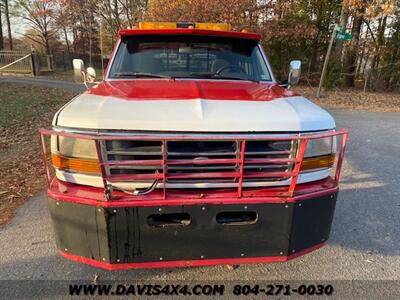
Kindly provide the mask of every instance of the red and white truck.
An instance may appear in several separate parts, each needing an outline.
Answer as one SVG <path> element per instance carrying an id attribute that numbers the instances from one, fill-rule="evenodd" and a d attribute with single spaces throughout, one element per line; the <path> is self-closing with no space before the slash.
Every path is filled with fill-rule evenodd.
<path id="1" fill-rule="evenodd" d="M 48 201 L 58 249 L 63 257 L 105 269 L 175 267 L 286 261 L 322 247 L 329 237 L 338 190 L 340 171 L 347 139 L 347 130 L 336 130 L 335 121 L 329 113 L 290 89 L 299 79 L 301 62 L 291 62 L 287 88 L 279 85 L 260 43 L 261 36 L 256 33 L 231 31 L 228 24 L 188 23 L 141 23 L 138 29 L 121 30 L 102 82 L 92 85 L 87 91 L 73 99 L 55 114 L 51 129 L 40 129 L 48 186 Z M 74 65 L 78 74 L 83 74 L 86 81 L 95 78 L 94 69 L 83 70 L 83 62 L 75 60 Z M 50 140 L 50 152 L 45 141 Z"/>

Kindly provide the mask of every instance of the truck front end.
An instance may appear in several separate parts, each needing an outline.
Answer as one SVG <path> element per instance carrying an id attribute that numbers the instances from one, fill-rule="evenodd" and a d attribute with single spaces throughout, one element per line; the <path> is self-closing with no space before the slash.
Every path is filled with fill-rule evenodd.
<path id="1" fill-rule="evenodd" d="M 217 24 L 193 24 L 184 28 L 154 29 L 150 28 L 121 31 L 104 80 L 70 102 L 55 115 L 52 130 L 40 129 L 48 185 L 49 205 L 59 252 L 66 258 L 106 269 L 147 268 L 285 261 L 320 248 L 329 237 L 338 191 L 338 184 L 347 138 L 347 130 L 336 130 L 334 121 L 328 113 L 301 96 L 277 84 L 260 44 L 258 34 L 220 30 Z M 46 145 L 46 137 L 50 137 L 50 154 Z"/>

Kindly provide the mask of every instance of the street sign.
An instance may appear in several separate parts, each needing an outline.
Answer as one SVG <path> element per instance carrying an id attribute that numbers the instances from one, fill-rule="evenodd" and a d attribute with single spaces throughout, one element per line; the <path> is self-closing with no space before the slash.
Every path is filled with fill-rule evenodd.
<path id="1" fill-rule="evenodd" d="M 352 40 L 352 35 L 350 33 L 342 32 L 337 32 L 336 34 L 336 38 L 337 40 L 350 41 Z"/>
<path id="2" fill-rule="evenodd" d="M 333 31 L 325 58 L 323 69 L 321 75 L 320 81 L 317 93 L 317 97 L 319 100 L 325 76 L 326 71 L 328 66 L 329 59 L 331 52 L 335 39 L 337 40 L 350 41 L 352 40 L 352 35 L 348 33 L 346 33 L 344 28 L 340 25 L 336 24 Z"/>

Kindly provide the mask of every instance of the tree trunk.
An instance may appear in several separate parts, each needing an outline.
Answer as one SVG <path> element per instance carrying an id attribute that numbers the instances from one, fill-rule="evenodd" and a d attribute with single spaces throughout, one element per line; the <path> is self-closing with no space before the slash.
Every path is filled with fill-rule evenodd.
<path id="1" fill-rule="evenodd" d="M 73 46 L 74 54 L 78 53 L 77 52 L 77 32 L 76 27 L 74 27 L 72 28 L 73 36 Z"/>
<path id="2" fill-rule="evenodd" d="M 395 83 L 399 81 L 400 75 L 399 77 L 399 72 L 391 72 L 390 76 L 387 82 L 387 88 L 389 89 L 393 89 L 391 88 L 395 87 Z M 399 61 L 400 57 L 400 48 L 396 47 L 395 51 L 392 53 L 391 58 L 389 62 L 389 64 L 395 67 L 396 68 L 397 66 L 395 65 L 396 61 Z M 400 37 L 400 22 L 398 21 L 396 26 L 395 27 L 395 32 L 394 32 L 392 37 L 395 42 L 396 40 L 395 44 L 399 45 Z"/>
<path id="3" fill-rule="evenodd" d="M 344 83 L 346 87 L 354 87 L 355 75 L 357 55 L 357 49 L 359 42 L 361 29 L 363 22 L 363 16 L 364 8 L 356 13 L 353 20 L 351 33 L 353 37 L 349 48 L 345 56 L 344 61 L 345 79 Z"/>
<path id="4" fill-rule="evenodd" d="M 8 33 L 9 45 L 10 50 L 13 50 L 13 43 L 11 29 L 10 18 L 9 9 L 8 0 L 4 0 L 5 14 L 7 26 Z"/>
<path id="5" fill-rule="evenodd" d="M 322 18 L 321 13 L 323 10 L 323 1 L 320 1 L 318 7 L 318 11 L 316 15 L 316 26 L 318 30 L 318 32 L 313 44 L 313 49 L 311 57 L 311 71 L 315 71 L 319 70 L 320 66 L 319 57 L 320 52 L 321 36 L 321 32 L 329 31 L 329 27 L 327 28 L 321 28 L 322 26 Z"/>
<path id="6" fill-rule="evenodd" d="M 68 55 L 69 54 L 71 54 L 70 50 L 70 46 L 67 33 L 66 27 L 64 25 L 63 30 L 64 36 L 67 48 Z"/>
<path id="7" fill-rule="evenodd" d="M 45 44 L 46 54 L 49 55 L 50 55 L 50 37 L 48 32 L 46 28 L 43 33 L 43 37 Z"/>
<path id="8" fill-rule="evenodd" d="M 50 55 L 50 48 L 49 39 L 48 35 L 45 39 L 46 54 Z"/>
<path id="9" fill-rule="evenodd" d="M 368 32 L 366 29 L 364 37 L 362 38 L 363 42 L 363 48 L 358 59 L 356 74 L 364 73 L 363 65 L 365 68 L 365 64 L 363 64 L 365 57 L 366 52 L 366 48 L 368 36 Z"/>
<path id="10" fill-rule="evenodd" d="M 387 18 L 386 16 L 379 20 L 379 24 L 378 28 L 376 44 L 375 49 L 375 53 L 373 57 L 371 65 L 371 69 L 375 69 L 378 68 L 380 57 L 380 52 L 379 54 L 380 48 L 384 43 L 384 33 L 386 28 Z"/>
<path id="11" fill-rule="evenodd" d="M 0 51 L 4 49 L 4 41 L 3 32 L 2 21 L 2 17 L 1 2 L 0 4 Z"/>
<path id="12" fill-rule="evenodd" d="M 120 19 L 119 10 L 118 1 L 116 0 L 114 0 L 114 9 L 113 7 L 114 13 L 114 19 L 116 23 L 117 31 L 121 29 L 121 23 Z"/>

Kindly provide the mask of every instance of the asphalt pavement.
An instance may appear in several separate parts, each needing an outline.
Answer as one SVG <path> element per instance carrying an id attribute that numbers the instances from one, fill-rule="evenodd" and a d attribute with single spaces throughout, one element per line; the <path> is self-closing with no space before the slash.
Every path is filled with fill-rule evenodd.
<path id="1" fill-rule="evenodd" d="M 65 81 L 61 80 L 49 79 L 45 77 L 18 76 L 0 76 L 0 83 L 12 83 L 21 84 L 36 85 L 45 86 L 51 88 L 61 88 L 66 90 L 73 91 L 82 92 L 86 90 L 86 88 L 83 83 L 78 83 L 71 81 Z"/>
<path id="2" fill-rule="evenodd" d="M 95 277 L 99 280 L 126 280 L 130 281 L 145 280 L 149 281 L 168 280 L 180 282 L 194 280 L 202 281 L 263 280 L 327 280 L 331 282 L 338 280 L 398 280 L 393 282 L 394 286 L 400 286 L 400 202 L 400 113 L 379 113 L 360 111 L 331 110 L 337 122 L 337 128 L 347 128 L 351 131 L 342 174 L 341 187 L 330 238 L 326 247 L 286 263 L 244 264 L 235 270 L 226 266 L 145 270 L 106 271 L 69 261 L 59 256 L 56 251 L 51 222 L 47 208 L 46 195 L 42 193 L 31 199 L 17 211 L 16 217 L 8 225 L 0 226 L 0 280 L 91 280 Z"/>

